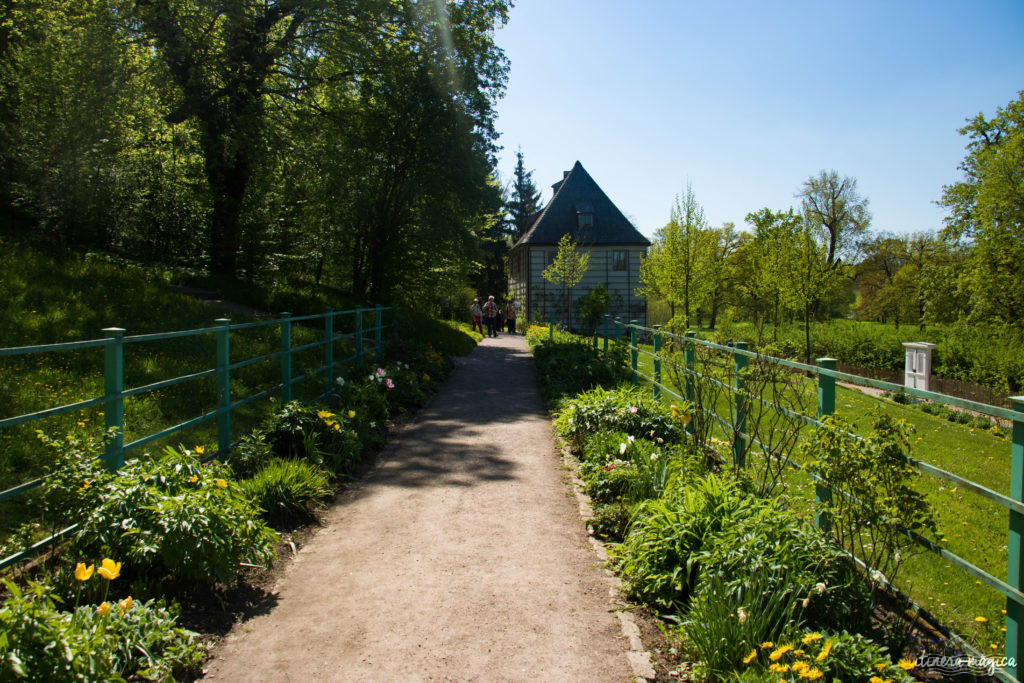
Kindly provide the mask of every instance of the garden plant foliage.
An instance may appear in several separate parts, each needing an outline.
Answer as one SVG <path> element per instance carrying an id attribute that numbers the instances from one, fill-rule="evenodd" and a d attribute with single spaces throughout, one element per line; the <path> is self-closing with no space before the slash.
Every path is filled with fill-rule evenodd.
<path id="1" fill-rule="evenodd" d="M 698 447 L 689 434 L 697 406 L 683 402 L 669 406 L 637 388 L 610 379 L 601 383 L 578 382 L 578 390 L 556 402 L 555 425 L 579 461 L 578 473 L 595 504 L 595 517 L 589 522 L 595 534 L 612 542 L 609 551 L 630 595 L 677 625 L 686 654 L 696 661 L 695 673 L 708 679 L 767 680 L 908 680 L 908 661 L 894 662 L 905 642 L 873 618 L 872 586 L 841 545 L 816 527 L 750 473 L 722 466 L 718 449 Z M 560 361 L 577 358 L 581 351 L 556 335 L 556 340 L 536 343 L 539 367 L 558 367 Z M 898 457 L 901 431 L 893 425 L 874 447 Z M 807 442 L 809 451 L 821 457 L 823 445 Z"/>

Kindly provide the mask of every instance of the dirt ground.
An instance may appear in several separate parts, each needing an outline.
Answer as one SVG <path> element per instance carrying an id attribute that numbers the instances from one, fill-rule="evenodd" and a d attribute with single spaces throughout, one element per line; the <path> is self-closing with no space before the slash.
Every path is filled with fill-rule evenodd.
<path id="1" fill-rule="evenodd" d="M 205 678 L 230 681 L 519 681 L 625 681 L 633 678 L 632 652 L 609 588 L 609 577 L 588 541 L 537 386 L 534 366 L 522 337 L 505 335 L 484 341 L 458 367 L 422 412 L 387 445 L 373 471 L 352 486 L 328 512 L 323 527 L 300 551 L 274 588 L 274 608 L 237 624 L 213 653 Z"/>

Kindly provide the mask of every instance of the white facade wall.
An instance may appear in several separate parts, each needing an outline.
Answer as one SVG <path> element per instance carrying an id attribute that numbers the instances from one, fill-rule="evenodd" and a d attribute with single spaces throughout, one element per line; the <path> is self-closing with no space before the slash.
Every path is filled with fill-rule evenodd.
<path id="1" fill-rule="evenodd" d="M 607 288 L 611 296 L 610 315 L 626 321 L 636 320 L 645 326 L 647 321 L 646 299 L 634 294 L 639 285 L 638 277 L 640 262 L 646 251 L 646 246 L 597 246 L 579 248 L 590 254 L 589 268 L 582 281 L 572 289 L 571 295 L 575 320 L 577 300 L 600 283 Z M 551 312 L 561 321 L 564 305 L 564 289 L 545 280 L 541 274 L 557 253 L 556 246 L 529 246 L 518 249 L 510 256 L 509 265 L 510 290 L 524 306 L 526 319 L 546 322 Z M 626 267 L 618 271 L 615 267 L 617 252 L 626 256 L 617 260 Z"/>

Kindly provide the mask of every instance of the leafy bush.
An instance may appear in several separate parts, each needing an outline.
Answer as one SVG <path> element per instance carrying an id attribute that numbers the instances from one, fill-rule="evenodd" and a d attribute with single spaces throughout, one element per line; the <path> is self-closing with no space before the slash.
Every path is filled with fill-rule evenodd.
<path id="1" fill-rule="evenodd" d="M 169 608 L 161 602 L 134 602 L 127 599 L 116 605 L 98 610 L 96 606 L 80 606 L 69 612 L 58 610 L 56 600 L 43 585 L 32 582 L 25 591 L 10 581 L 3 581 L 9 594 L 0 608 L 0 680 L 89 681 L 121 681 L 128 677 L 155 680 L 174 680 L 178 675 L 197 671 L 203 659 L 203 646 L 195 634 L 176 625 L 176 608 Z"/>
<path id="2" fill-rule="evenodd" d="M 320 505 L 320 499 L 331 494 L 328 473 L 318 466 L 312 463 L 275 458 L 269 462 L 251 478 L 240 482 L 241 489 L 253 503 L 264 511 L 269 519 L 308 518 L 314 509 Z"/>
<path id="3" fill-rule="evenodd" d="M 626 533 L 630 520 L 629 508 L 619 502 L 605 505 L 598 505 L 594 511 L 594 517 L 587 520 L 587 524 L 598 539 L 617 542 L 622 540 Z"/>
<path id="4" fill-rule="evenodd" d="M 301 459 L 323 466 L 332 473 L 345 471 L 359 461 L 360 453 L 358 438 L 346 413 L 338 414 L 313 405 L 292 401 L 272 416 L 261 430 L 262 437 L 271 447 L 276 456 L 287 459 Z"/>
<path id="5" fill-rule="evenodd" d="M 109 475 L 95 483 L 97 503 L 79 519 L 80 527 L 72 539 L 77 550 L 88 555 L 101 554 L 129 559 L 134 572 L 163 572 L 175 579 L 194 583 L 232 582 L 241 563 L 269 565 L 274 556 L 275 533 L 260 521 L 258 511 L 246 498 L 227 465 L 215 462 L 203 465 L 193 454 L 168 447 L 161 458 L 152 461 L 134 460 L 127 462 L 119 473 Z"/>
<path id="6" fill-rule="evenodd" d="M 658 497 L 682 475 L 700 476 L 704 473 L 694 452 L 678 444 L 656 444 L 646 439 L 639 439 L 623 432 L 601 431 L 586 437 L 580 455 L 581 460 L 579 475 L 586 485 L 588 494 L 598 503 L 606 503 L 618 500 L 629 503 L 645 499 Z"/>
<path id="7" fill-rule="evenodd" d="M 782 567 L 772 574 L 766 573 L 754 575 L 749 583 L 730 591 L 717 576 L 712 577 L 700 595 L 694 598 L 692 606 L 681 628 L 685 640 L 700 660 L 703 673 L 710 678 L 718 680 L 730 672 L 741 669 L 741 664 L 751 653 L 759 651 L 764 643 L 781 642 L 795 634 L 800 626 L 796 595 L 775 593 L 773 586 L 790 583 Z"/>
<path id="8" fill-rule="evenodd" d="M 41 488 L 38 500 L 45 522 L 55 529 L 63 528 L 80 519 L 82 515 L 100 502 L 100 489 L 95 484 L 109 477 L 109 472 L 101 459 L 105 445 L 113 433 L 98 439 L 92 435 L 71 432 L 62 439 L 53 438 L 38 430 L 36 435 L 52 453 L 52 463 L 46 466 L 45 484 Z"/>
<path id="9" fill-rule="evenodd" d="M 552 340 L 538 334 L 536 330 L 541 328 L 531 328 L 527 337 L 531 344 L 540 379 L 542 392 L 549 403 L 555 404 L 564 397 L 572 396 L 596 387 L 611 387 L 629 379 L 625 361 L 625 347 L 620 343 L 613 345 L 607 356 L 601 351 L 594 349 L 590 339 L 557 332 Z"/>
<path id="10" fill-rule="evenodd" d="M 386 367 L 377 367 L 367 380 L 377 386 L 395 412 L 409 414 L 425 402 L 426 396 L 422 388 L 422 376 L 415 371 L 407 364 L 401 361 L 389 363 Z"/>
<path id="11" fill-rule="evenodd" d="M 230 450 L 225 461 L 232 469 L 236 476 L 240 478 L 249 478 L 275 457 L 273 446 L 267 441 L 264 429 L 258 428 L 240 438 L 236 446 Z"/>
<path id="12" fill-rule="evenodd" d="M 682 613 L 695 587 L 701 567 L 696 557 L 707 540 L 753 504 L 750 496 L 744 493 L 736 481 L 726 477 L 712 474 L 681 489 L 669 492 L 662 498 L 638 503 L 634 519 L 623 543 L 612 548 L 624 576 L 626 588 L 639 601 L 669 612 Z"/>
<path id="13" fill-rule="evenodd" d="M 336 406 L 336 410 L 344 412 L 347 418 L 354 413 L 350 418 L 362 448 L 375 447 L 384 443 L 386 426 L 390 414 L 387 400 L 383 392 L 378 389 L 375 383 L 362 379 L 349 379 L 339 378 L 336 382 L 336 388 L 329 399 L 329 403 Z"/>
<path id="14" fill-rule="evenodd" d="M 810 628 L 821 629 L 847 628 L 867 634 L 871 629 L 872 604 L 870 591 L 852 562 L 817 529 L 777 499 L 753 497 L 750 502 L 709 537 L 693 559 L 702 568 L 696 597 L 713 600 L 742 595 L 752 584 L 760 585 L 763 592 L 771 594 L 775 600 L 799 603 L 801 607 L 800 620 Z"/>
<path id="15" fill-rule="evenodd" d="M 908 465 L 911 425 L 880 412 L 872 421 L 872 433 L 865 439 L 854 438 L 844 420 L 828 415 L 800 448 L 798 460 L 805 463 L 805 470 L 822 478 L 830 489 L 837 491 L 827 511 L 832 521 L 831 528 L 836 542 L 893 581 L 912 543 L 905 531 L 937 530 L 931 509 L 925 497 L 911 485 L 919 473 Z"/>
<path id="16" fill-rule="evenodd" d="M 667 407 L 638 388 L 621 388 L 610 390 L 599 387 L 578 395 L 565 403 L 555 420 L 555 427 L 575 448 L 579 448 L 586 434 L 602 430 L 620 431 L 638 438 L 648 439 L 659 444 L 680 442 L 683 432 L 683 422 Z M 684 415 L 691 409 L 684 407 Z"/>

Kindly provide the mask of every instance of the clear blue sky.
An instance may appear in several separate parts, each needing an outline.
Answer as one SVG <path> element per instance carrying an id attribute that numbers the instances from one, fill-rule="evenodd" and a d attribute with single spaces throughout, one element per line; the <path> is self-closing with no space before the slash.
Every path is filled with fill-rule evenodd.
<path id="1" fill-rule="evenodd" d="M 517 0 L 509 23 L 495 37 L 512 62 L 508 90 L 498 107 L 502 149 L 499 168 L 504 182 L 511 180 L 518 146 L 546 203 L 553 184 L 578 159 L 621 210 L 649 237 L 667 222 L 674 198 L 690 182 L 712 226 L 730 220 L 743 227 L 745 214 L 765 206 L 780 210 L 798 204 L 793 196 L 807 178 L 826 168 L 857 179 L 859 192 L 869 199 L 875 230 L 903 232 L 940 229 L 944 211 L 935 205 L 943 185 L 958 180 L 965 140 L 957 132 L 967 118 L 981 112 L 990 115 L 1024 91 L 1024 0 L 807 2 L 735 0 L 730 2 L 571 0 Z"/>

